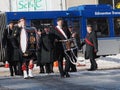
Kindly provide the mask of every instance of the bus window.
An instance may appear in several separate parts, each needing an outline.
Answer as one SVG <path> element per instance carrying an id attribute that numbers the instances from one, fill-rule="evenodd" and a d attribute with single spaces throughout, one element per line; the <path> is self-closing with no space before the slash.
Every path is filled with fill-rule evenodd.
<path id="1" fill-rule="evenodd" d="M 95 30 L 95 32 L 96 32 L 98 37 L 105 37 L 109 36 L 109 28 L 107 27 L 109 27 L 108 23 L 108 19 L 106 18 L 89 18 L 87 21 L 87 25 L 88 23 L 93 25 L 93 30 Z"/>
<path id="2" fill-rule="evenodd" d="M 114 21 L 114 26 L 115 36 L 120 36 L 120 18 L 118 17 L 119 18 L 115 18 Z"/>
<path id="3" fill-rule="evenodd" d="M 80 27 L 79 20 L 75 20 L 72 22 L 74 30 L 79 34 L 80 33 L 79 29 L 80 31 Z"/>
<path id="4" fill-rule="evenodd" d="M 45 25 L 49 25 L 47 26 L 53 25 L 53 20 L 51 19 L 44 19 L 40 20 L 36 19 L 38 20 L 31 20 L 31 26 L 33 26 L 37 28 L 38 29 L 44 28 L 42 27 Z"/>

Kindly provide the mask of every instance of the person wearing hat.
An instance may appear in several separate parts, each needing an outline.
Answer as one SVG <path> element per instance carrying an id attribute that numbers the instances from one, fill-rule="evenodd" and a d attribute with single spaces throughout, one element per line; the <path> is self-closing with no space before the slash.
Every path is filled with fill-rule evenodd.
<path id="1" fill-rule="evenodd" d="M 96 33 L 94 32 L 91 24 L 88 24 L 87 27 L 87 34 L 85 40 L 86 41 L 82 44 L 86 44 L 85 55 L 85 59 L 90 59 L 91 66 L 89 70 L 88 68 L 88 71 L 93 71 L 97 69 L 98 68 L 97 65 L 96 60 L 95 62 L 96 54 L 98 51 L 98 42 Z"/>
<path id="2" fill-rule="evenodd" d="M 44 30 L 40 33 L 37 34 L 40 34 L 39 41 L 39 49 L 37 53 L 38 66 L 40 66 L 40 73 L 45 73 L 46 70 L 46 73 L 52 73 L 53 71 L 53 54 L 54 44 L 54 40 L 53 36 L 54 36 L 51 32 L 49 26 L 44 26 Z M 44 68 L 45 65 L 45 70 Z"/>
<path id="3" fill-rule="evenodd" d="M 70 32 L 70 38 L 75 38 L 76 40 L 77 41 L 78 41 L 77 38 L 77 33 L 74 31 L 72 26 L 70 24 L 68 28 Z M 75 65 L 71 63 L 70 64 L 70 72 L 77 72 L 77 70 L 76 65 Z M 73 51 L 76 57 L 77 57 L 77 49 L 74 49 Z M 77 43 L 78 42 L 76 42 L 76 43 Z M 80 43 L 81 42 L 79 42 L 79 43 Z M 78 45 L 77 44 L 77 46 L 78 46 Z M 77 62 L 77 61 L 76 60 L 76 62 Z"/>
<path id="4" fill-rule="evenodd" d="M 9 65 L 10 72 L 10 76 L 18 75 L 17 74 L 17 65 L 16 67 L 17 63 L 17 60 L 13 58 L 14 50 L 14 48 L 12 44 L 12 34 L 14 27 L 14 23 L 12 20 L 4 31 L 2 42 L 3 49 L 4 48 L 6 48 L 6 61 L 8 61 Z"/>
<path id="5" fill-rule="evenodd" d="M 62 40 L 66 40 L 70 38 L 70 34 L 67 26 L 67 23 L 65 21 L 64 22 L 62 18 L 58 18 L 57 21 L 57 26 L 56 26 L 54 31 L 55 35 L 55 60 L 58 60 L 58 65 L 61 78 L 70 77 L 69 72 L 68 74 L 70 67 L 70 60 L 66 57 L 62 43 L 63 42 L 59 42 Z M 63 59 L 64 57 L 66 61 L 65 64 L 65 68 L 64 70 L 63 63 Z"/>

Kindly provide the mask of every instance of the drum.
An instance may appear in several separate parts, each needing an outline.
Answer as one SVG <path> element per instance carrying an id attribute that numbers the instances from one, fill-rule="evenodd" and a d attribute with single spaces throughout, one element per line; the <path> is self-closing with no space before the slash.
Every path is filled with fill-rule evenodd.
<path id="1" fill-rule="evenodd" d="M 36 51 L 37 42 L 36 37 L 36 29 L 33 27 L 28 27 L 26 28 L 25 28 L 21 30 L 20 39 L 20 45 L 22 53 L 27 56 L 30 55 L 28 54 Z"/>
<path id="2" fill-rule="evenodd" d="M 64 48 L 64 52 L 66 56 L 67 58 L 68 56 L 68 58 L 72 64 L 76 65 L 79 64 L 75 61 L 77 61 L 77 56 L 75 54 L 74 50 L 77 50 L 78 47 L 77 46 L 76 39 L 74 38 L 70 38 L 72 39 L 63 40 L 59 41 L 62 42 L 63 48 Z"/>
<path id="3" fill-rule="evenodd" d="M 70 39 L 64 40 L 62 43 L 64 50 L 69 51 L 72 49 L 77 49 L 76 39 L 72 38 Z"/>

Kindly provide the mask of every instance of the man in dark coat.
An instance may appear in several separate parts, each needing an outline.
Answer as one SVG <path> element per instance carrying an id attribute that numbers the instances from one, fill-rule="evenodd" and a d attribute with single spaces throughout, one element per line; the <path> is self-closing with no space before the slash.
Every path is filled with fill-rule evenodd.
<path id="1" fill-rule="evenodd" d="M 64 52 L 63 46 L 61 41 L 60 43 L 60 40 L 65 40 L 70 38 L 70 34 L 68 29 L 65 24 L 64 22 L 64 26 L 65 25 L 63 28 L 63 19 L 62 18 L 58 18 L 57 22 L 57 26 L 55 28 L 55 33 L 54 31 L 55 37 L 55 59 L 58 60 L 58 65 L 61 77 L 63 78 L 64 77 L 70 77 L 69 72 L 68 74 L 70 67 L 70 62 L 68 58 L 66 58 L 66 56 Z M 65 71 L 63 68 L 63 60 L 64 56 L 66 59 L 65 66 Z"/>
<path id="2" fill-rule="evenodd" d="M 35 60 L 36 56 L 36 51 L 35 53 L 36 49 L 36 31 L 35 33 L 36 29 L 35 27 L 27 27 L 26 24 L 26 19 L 24 18 L 22 18 L 18 21 L 20 21 L 21 28 L 21 32 L 20 36 L 21 34 L 20 41 L 21 42 L 19 42 L 21 46 L 22 58 L 23 62 L 22 60 L 22 68 L 24 79 L 34 78 L 33 74 L 34 62 L 33 61 Z M 28 34 L 28 39 L 26 35 Z M 29 31 L 29 32 L 26 31 L 30 30 Z M 25 45 L 25 49 L 24 47 Z"/>
<path id="3" fill-rule="evenodd" d="M 21 25 L 19 21 L 18 24 L 14 25 L 14 28 L 12 34 L 12 39 L 13 53 L 14 51 L 13 55 L 13 59 L 14 59 L 18 61 L 17 65 L 18 75 L 22 75 L 23 74 L 21 69 L 22 61 L 22 53 L 20 49 L 20 39 Z"/>
<path id="4" fill-rule="evenodd" d="M 13 58 L 14 50 L 12 43 L 12 34 L 14 26 L 14 22 L 10 22 L 6 29 L 4 31 L 3 39 L 2 40 L 2 44 L 5 49 L 6 46 L 6 62 L 7 60 L 9 64 L 10 72 L 11 76 L 14 76 L 14 71 L 16 76 L 17 74 L 17 65 L 16 67 L 18 60 Z"/>
<path id="5" fill-rule="evenodd" d="M 90 59 L 91 64 L 91 68 L 88 70 L 91 71 L 98 69 L 97 68 L 97 64 L 95 60 L 96 56 L 96 54 L 98 51 L 98 42 L 96 34 L 92 29 L 92 25 L 87 25 L 87 35 L 85 39 L 86 48 L 85 53 L 85 57 L 86 59 Z"/>
<path id="6" fill-rule="evenodd" d="M 54 42 L 54 36 L 50 31 L 50 30 L 48 26 L 46 26 L 45 25 L 44 30 L 41 34 L 41 37 L 39 39 L 39 48 L 40 46 L 38 53 L 38 64 L 40 67 L 40 72 L 43 73 L 45 72 L 43 71 L 45 71 L 43 66 L 45 65 L 46 71 L 46 73 L 51 73 L 53 70 L 54 69 L 50 67 L 53 67 L 53 60 L 54 62 L 53 57 Z"/>

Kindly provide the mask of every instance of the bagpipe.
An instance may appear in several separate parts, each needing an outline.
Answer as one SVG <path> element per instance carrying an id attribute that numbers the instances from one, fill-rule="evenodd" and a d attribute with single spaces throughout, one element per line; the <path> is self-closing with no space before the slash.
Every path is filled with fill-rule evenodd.
<path id="1" fill-rule="evenodd" d="M 76 41 L 76 39 L 75 38 L 71 38 L 69 39 L 63 40 L 59 40 L 59 42 L 61 42 L 63 46 L 64 52 L 66 56 L 70 61 L 71 63 L 75 65 L 79 65 L 81 63 L 77 62 L 77 55 L 75 55 L 75 49 L 77 53 L 77 51 L 78 47 Z"/>

